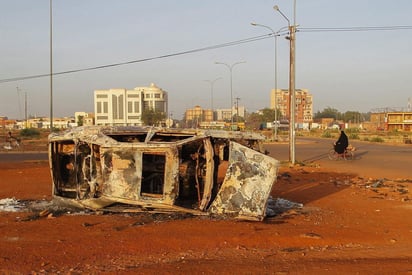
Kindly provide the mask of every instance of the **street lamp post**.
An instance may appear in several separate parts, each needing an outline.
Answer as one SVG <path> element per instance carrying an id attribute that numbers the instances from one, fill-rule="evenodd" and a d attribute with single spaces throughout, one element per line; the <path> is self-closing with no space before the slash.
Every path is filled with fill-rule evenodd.
<path id="1" fill-rule="evenodd" d="M 275 104 L 275 140 L 277 140 L 278 125 L 277 122 L 278 121 L 277 112 L 278 107 L 277 100 L 278 81 L 277 64 L 277 37 L 280 36 L 279 32 L 284 29 L 286 28 L 284 27 L 280 28 L 276 33 L 271 27 L 253 22 L 250 24 L 253 26 L 257 26 L 269 29 L 274 37 L 274 69 L 275 93 L 274 106 Z"/>
<path id="2" fill-rule="evenodd" d="M 52 0 L 50 0 L 50 131 L 53 132 L 53 50 L 52 52 L 53 48 L 52 40 L 53 42 L 52 36 L 53 32 L 52 23 L 53 22 L 52 17 L 52 13 L 53 9 L 52 8 Z"/>
<path id="3" fill-rule="evenodd" d="M 242 63 L 246 63 L 245 61 L 242 61 L 234 63 L 231 65 L 229 65 L 225 63 L 219 62 L 215 62 L 215 64 L 220 64 L 225 66 L 229 69 L 230 73 L 230 99 L 231 117 L 231 126 L 232 128 L 233 120 L 233 88 L 232 73 L 233 67 L 237 65 Z"/>
<path id="4" fill-rule="evenodd" d="M 213 91 L 214 83 L 218 80 L 223 78 L 219 77 L 213 80 L 205 80 L 205 81 L 210 83 L 211 87 L 211 104 L 212 116 L 212 120 L 214 120 L 214 114 L 213 116 L 214 112 L 213 99 Z"/>
<path id="5" fill-rule="evenodd" d="M 273 8 L 277 11 L 287 20 L 290 34 L 289 38 L 290 44 L 290 57 L 289 80 L 289 104 L 290 102 L 289 111 L 289 160 L 293 166 L 295 163 L 295 144 L 296 140 L 295 129 L 295 108 L 296 110 L 295 101 L 295 44 L 296 22 L 296 1 L 294 1 L 294 22 L 292 26 L 290 21 L 282 12 L 276 4 Z"/>

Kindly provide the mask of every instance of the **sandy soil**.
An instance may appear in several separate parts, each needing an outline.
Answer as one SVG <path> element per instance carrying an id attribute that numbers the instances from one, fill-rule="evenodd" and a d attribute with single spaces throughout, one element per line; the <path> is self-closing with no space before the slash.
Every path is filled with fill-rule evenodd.
<path id="1" fill-rule="evenodd" d="M 261 222 L 250 222 L 201 217 L 191 217 L 179 215 L 119 214 L 51 212 L 41 212 L 45 207 L 32 211 L 8 212 L 0 211 L 0 274 L 78 274 L 82 273 L 107 274 L 154 274 L 329 274 L 333 272 L 337 274 L 412 274 L 412 243 L 411 194 L 407 192 L 411 187 L 412 182 L 407 180 L 380 180 L 372 178 L 360 178 L 355 174 L 336 173 L 315 167 L 282 167 L 272 193 L 273 198 L 281 198 L 304 204 L 303 209 L 292 209 Z M 51 198 L 50 176 L 47 162 L 26 162 L 22 163 L 0 163 L 0 199 L 13 198 L 25 203 L 34 202 L 47 205 Z"/>

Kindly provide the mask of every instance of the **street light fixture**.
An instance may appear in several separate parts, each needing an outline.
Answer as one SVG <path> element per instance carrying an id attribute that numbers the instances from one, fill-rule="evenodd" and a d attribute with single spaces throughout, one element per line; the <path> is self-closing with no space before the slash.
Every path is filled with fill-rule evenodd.
<path id="1" fill-rule="evenodd" d="M 212 120 L 214 120 L 214 114 L 213 116 L 214 112 L 213 99 L 213 91 L 214 83 L 218 80 L 223 78 L 221 77 L 219 77 L 213 80 L 205 80 L 205 81 L 210 83 L 211 87 L 211 104 L 212 116 Z"/>
<path id="2" fill-rule="evenodd" d="M 231 127 L 232 129 L 233 119 L 233 88 L 232 73 L 233 67 L 239 64 L 246 63 L 245 61 L 242 61 L 234 63 L 231 65 L 225 63 L 219 62 L 215 62 L 215 64 L 220 64 L 225 66 L 229 69 L 230 73 L 230 99 L 231 117 Z"/>
<path id="3" fill-rule="evenodd" d="M 276 4 L 273 8 L 278 12 L 287 20 L 290 34 L 289 38 L 290 44 L 290 60 L 289 83 L 289 102 L 290 103 L 289 112 L 289 160 L 293 166 L 295 163 L 295 144 L 296 140 L 295 129 L 295 107 L 296 109 L 295 102 L 295 44 L 296 22 L 296 0 L 294 0 L 294 22 L 292 26 L 290 21 L 282 12 Z"/>
<path id="4" fill-rule="evenodd" d="M 276 33 L 271 27 L 253 22 L 250 24 L 253 26 L 257 26 L 265 28 L 270 30 L 273 33 L 270 35 L 273 35 L 275 44 L 274 45 L 274 69 L 275 79 L 274 77 L 275 83 L 275 98 L 274 102 L 275 108 L 275 140 L 277 140 L 278 121 L 277 112 L 278 107 L 277 100 L 277 92 L 278 88 L 277 83 L 278 83 L 277 62 L 277 37 L 280 36 L 279 32 L 288 27 L 284 27 L 280 28 Z"/>

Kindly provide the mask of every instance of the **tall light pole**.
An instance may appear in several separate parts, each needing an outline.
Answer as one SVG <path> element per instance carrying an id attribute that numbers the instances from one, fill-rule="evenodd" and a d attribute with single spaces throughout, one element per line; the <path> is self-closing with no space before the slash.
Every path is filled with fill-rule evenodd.
<path id="1" fill-rule="evenodd" d="M 211 87 L 211 104 L 212 116 L 212 120 L 214 120 L 214 113 L 213 109 L 214 111 L 213 100 L 213 91 L 214 83 L 218 80 L 223 78 L 221 77 L 219 77 L 213 80 L 205 80 L 205 81 L 210 83 Z"/>
<path id="2" fill-rule="evenodd" d="M 215 64 L 220 64 L 225 66 L 229 69 L 230 73 L 230 99 L 231 117 L 231 127 L 232 129 L 233 119 L 233 86 L 232 73 L 233 67 L 237 65 L 242 63 L 246 63 L 245 61 L 242 61 L 234 63 L 231 65 L 225 63 L 219 62 L 215 62 Z"/>
<path id="3" fill-rule="evenodd" d="M 295 130 L 295 108 L 296 110 L 295 101 L 295 44 L 296 22 L 296 1 L 294 1 L 294 22 L 292 26 L 290 21 L 282 12 L 276 4 L 273 8 L 281 14 L 283 18 L 287 19 L 290 35 L 289 34 L 290 48 L 290 59 L 289 80 L 289 100 L 290 104 L 289 109 L 289 160 L 293 166 L 295 163 L 295 143 L 296 139 Z"/>
<path id="4" fill-rule="evenodd" d="M 53 42 L 52 35 L 53 31 L 52 24 L 52 0 L 50 0 L 50 131 L 53 132 L 53 54 L 52 49 L 53 51 L 53 47 L 52 40 Z"/>
<path id="5" fill-rule="evenodd" d="M 270 30 L 271 31 L 274 38 L 274 69 L 275 93 L 274 106 L 275 104 L 275 140 L 277 140 L 278 125 L 277 122 L 278 121 L 277 112 L 278 107 L 277 100 L 278 81 L 277 64 L 277 37 L 280 36 L 279 32 L 284 29 L 286 28 L 284 27 L 280 28 L 276 33 L 271 27 L 253 22 L 250 24 L 253 26 L 257 26 L 265 28 Z"/>

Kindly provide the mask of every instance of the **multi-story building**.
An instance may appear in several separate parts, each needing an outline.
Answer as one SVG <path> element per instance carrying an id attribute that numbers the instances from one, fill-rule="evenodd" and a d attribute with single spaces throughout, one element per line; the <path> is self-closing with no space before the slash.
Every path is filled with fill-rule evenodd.
<path id="1" fill-rule="evenodd" d="M 198 105 L 191 109 L 187 109 L 185 113 L 185 121 L 187 125 L 192 127 L 196 127 L 202 122 L 208 122 L 213 121 L 213 111 L 209 109 L 203 109 L 199 106 Z"/>
<path id="2" fill-rule="evenodd" d="M 150 87 L 137 87 L 132 90 L 124 89 L 94 90 L 95 125 L 135 125 L 139 126 L 143 124 L 141 118 L 143 110 L 149 110 L 149 109 L 167 114 L 168 102 L 167 92 L 159 88 L 155 84 L 151 83 Z"/>
<path id="3" fill-rule="evenodd" d="M 246 111 L 246 110 L 244 106 L 233 106 L 232 110 L 230 109 L 217 109 L 216 112 L 216 117 L 217 121 L 231 121 L 232 114 L 234 116 L 243 117 L 244 119 Z"/>
<path id="4" fill-rule="evenodd" d="M 296 89 L 295 92 L 296 115 L 295 119 L 295 123 L 299 124 L 304 123 L 311 123 L 313 120 L 313 98 L 307 89 Z M 289 89 L 272 89 L 271 92 L 270 108 L 279 110 L 282 117 L 279 119 L 289 119 L 290 108 L 290 104 Z M 274 105 L 276 101 L 276 106 Z"/>
<path id="5" fill-rule="evenodd" d="M 372 126 L 371 130 L 376 130 L 376 129 L 380 130 L 393 131 L 412 131 L 412 112 L 408 112 L 398 111 L 400 112 L 392 111 L 387 112 L 371 113 L 370 122 Z"/>
<path id="6" fill-rule="evenodd" d="M 195 107 L 191 109 L 187 109 L 185 113 L 185 118 L 187 125 L 194 121 L 198 122 L 198 123 L 202 122 L 223 121 L 231 121 L 232 113 L 234 117 L 237 115 L 240 117 L 245 117 L 245 106 L 235 106 L 231 109 L 218 109 L 214 111 L 207 109 L 203 109 L 199 106 L 195 106 Z"/>

